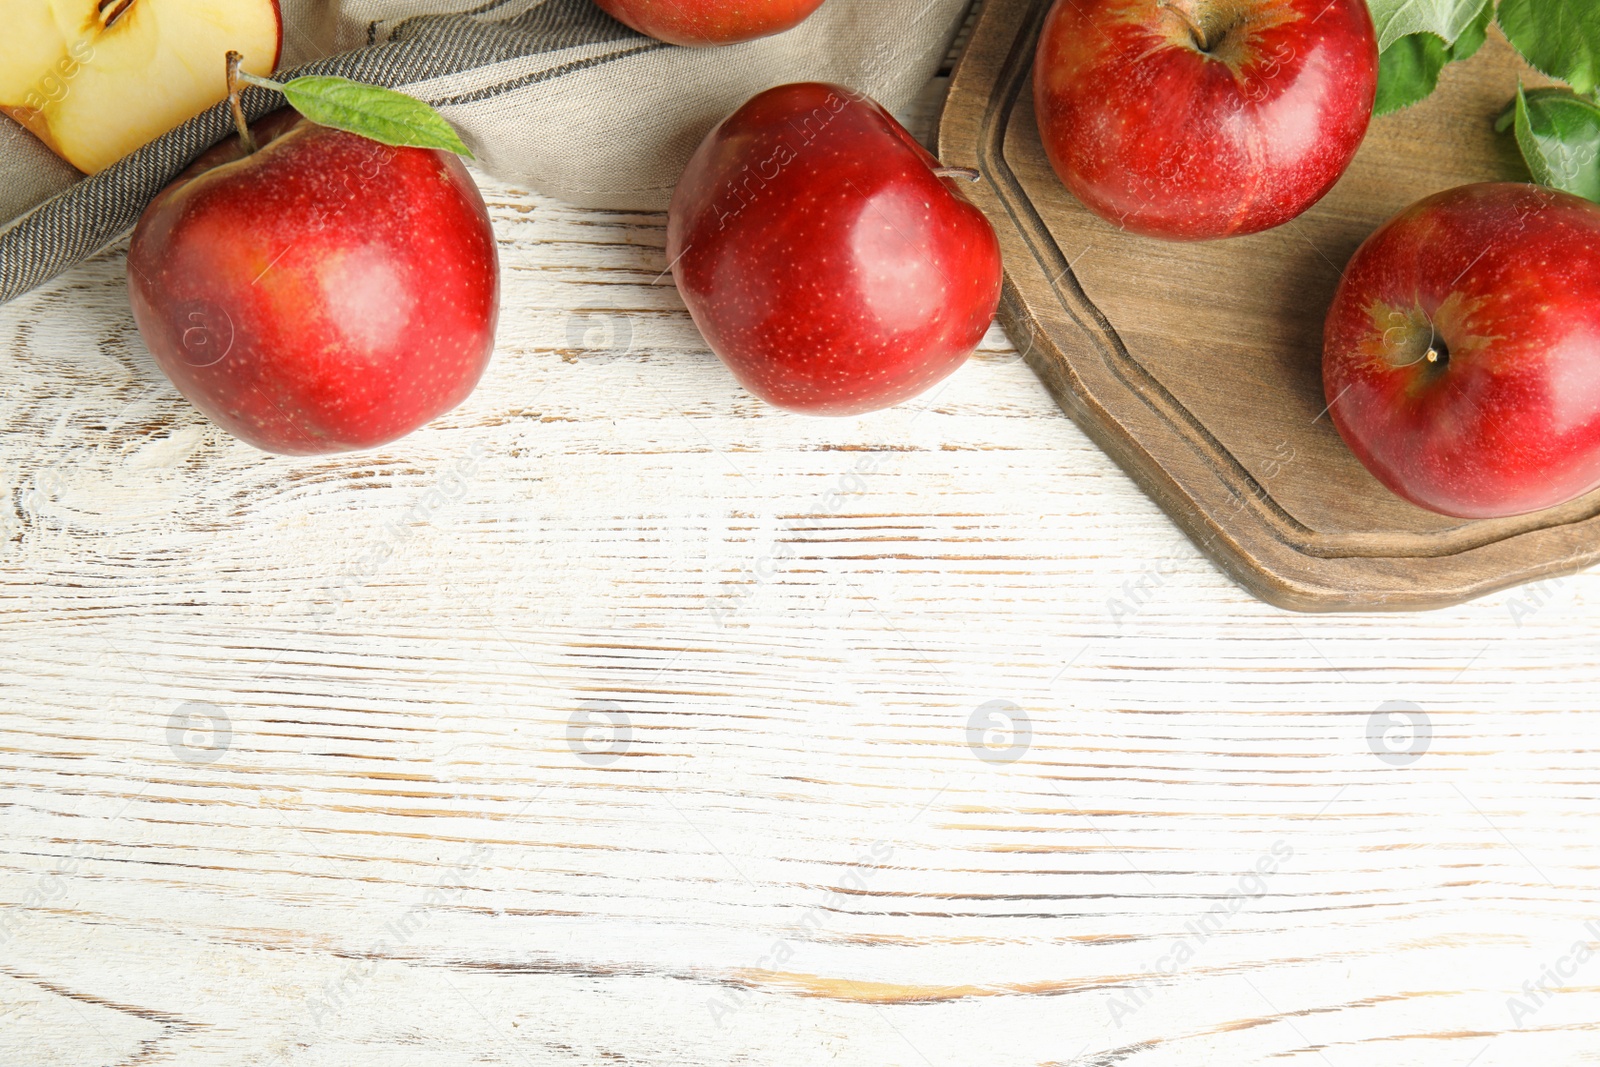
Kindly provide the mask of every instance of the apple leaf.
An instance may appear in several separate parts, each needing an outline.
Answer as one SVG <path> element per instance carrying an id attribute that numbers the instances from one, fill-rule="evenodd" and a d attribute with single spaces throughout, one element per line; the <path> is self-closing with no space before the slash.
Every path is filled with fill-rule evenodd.
<path id="1" fill-rule="evenodd" d="M 1447 44 L 1442 38 L 1431 32 L 1409 34 L 1397 40 L 1381 53 L 1378 86 L 1374 115 L 1384 115 L 1419 102 L 1433 92 L 1442 68 L 1448 63 L 1469 58 L 1480 48 L 1486 37 L 1487 26 L 1493 13 L 1492 3 L 1485 3 L 1473 22 L 1462 31 L 1453 44 Z"/>
<path id="2" fill-rule="evenodd" d="M 1447 49 L 1450 61 L 1461 61 L 1471 58 L 1485 42 L 1489 25 L 1495 14 L 1494 4 L 1490 0 L 1486 0 L 1478 14 Z"/>
<path id="3" fill-rule="evenodd" d="M 469 158 L 474 158 L 449 123 L 425 102 L 397 91 L 333 76 L 297 77 L 282 85 L 281 90 L 294 108 L 312 122 L 360 135 L 390 146 L 444 149 Z"/>
<path id="4" fill-rule="evenodd" d="M 1447 48 L 1442 38 L 1430 33 L 1416 33 L 1401 37 L 1380 54 L 1377 94 L 1373 112 L 1375 117 L 1387 114 L 1421 101 L 1434 91 L 1440 71 L 1449 60 L 1446 54 Z"/>
<path id="5" fill-rule="evenodd" d="M 1566 82 L 1579 93 L 1591 93 L 1600 82 L 1600 5 L 1593 0 L 1501 0 L 1498 20 L 1508 39 L 1531 65 L 1543 73 Z"/>
<path id="6" fill-rule="evenodd" d="M 1514 105 L 1515 137 L 1532 175 L 1538 183 L 1600 202 L 1600 105 L 1563 88 L 1546 88 L 1524 92 L 1520 86 Z"/>
<path id="7" fill-rule="evenodd" d="M 1386 51 L 1401 38 L 1418 33 L 1432 33 L 1448 44 L 1452 44 L 1471 26 L 1482 17 L 1483 8 L 1492 6 L 1492 0 L 1368 0 L 1377 33 L 1380 51 Z M 1591 3 L 1593 0 L 1571 0 L 1575 3 Z M 1534 0 L 1547 3 L 1553 0 Z"/>

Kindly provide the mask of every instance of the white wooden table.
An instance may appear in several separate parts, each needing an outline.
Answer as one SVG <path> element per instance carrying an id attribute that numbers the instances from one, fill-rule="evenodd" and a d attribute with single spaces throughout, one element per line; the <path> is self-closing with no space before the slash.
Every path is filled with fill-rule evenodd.
<path id="1" fill-rule="evenodd" d="M 1583 576 L 1429 615 L 1296 616 L 1259 604 L 1220 575 L 1060 412 L 999 332 L 935 395 L 875 416 L 835 421 L 787 415 L 753 400 L 707 352 L 663 271 L 663 217 L 575 210 L 486 179 L 506 276 L 501 344 L 485 383 L 463 408 L 391 449 L 327 460 L 271 459 L 211 428 L 158 374 L 127 310 L 121 248 L 0 311 L 0 634 L 0 1065 L 861 1065 L 865 1067 L 1600 1064 L 1599 720 L 1595 662 L 1600 576 Z"/>

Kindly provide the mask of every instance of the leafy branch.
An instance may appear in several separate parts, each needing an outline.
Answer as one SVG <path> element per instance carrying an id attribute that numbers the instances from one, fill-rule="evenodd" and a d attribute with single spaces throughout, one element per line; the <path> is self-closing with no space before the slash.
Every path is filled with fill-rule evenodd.
<path id="1" fill-rule="evenodd" d="M 239 52 L 226 53 L 229 99 L 242 141 L 250 152 L 256 150 L 239 104 L 239 93 L 243 83 L 282 93 L 294 109 L 314 123 L 354 133 L 389 146 L 445 149 L 470 159 L 474 157 L 448 122 L 426 103 L 398 91 L 331 76 L 304 76 L 282 83 L 241 70 Z"/>
<path id="2" fill-rule="evenodd" d="M 1445 65 L 1471 57 L 1484 42 L 1490 21 L 1496 22 L 1514 47 L 1534 69 L 1567 85 L 1519 92 L 1496 125 L 1501 132 L 1512 131 L 1534 178 L 1540 183 L 1600 201 L 1600 57 L 1600 4 L 1593 0 L 1368 0 L 1379 36 L 1380 56 L 1379 86 L 1375 114 L 1382 115 L 1421 101 L 1431 94 Z"/>

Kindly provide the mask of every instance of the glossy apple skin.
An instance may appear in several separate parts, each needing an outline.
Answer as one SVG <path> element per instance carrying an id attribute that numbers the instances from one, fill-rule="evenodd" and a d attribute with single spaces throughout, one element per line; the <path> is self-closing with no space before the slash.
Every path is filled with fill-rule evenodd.
<path id="1" fill-rule="evenodd" d="M 388 146 L 305 121 L 285 109 L 256 124 L 259 152 L 245 157 L 236 137 L 203 155 L 149 205 L 135 229 L 127 259 L 131 303 L 141 333 L 158 364 L 186 398 L 227 431 L 262 450 L 287 454 L 321 454 L 369 448 L 395 440 L 464 401 L 490 360 L 498 317 L 499 275 L 495 242 L 483 199 L 462 163 L 450 152 Z"/>
<path id="2" fill-rule="evenodd" d="M 1386 487 L 1415 504 L 1453 517 L 1486 518 L 1521 514 L 1558 505 L 1600 486 L 1600 206 L 1571 195 L 1520 183 L 1486 183 L 1460 187 L 1420 200 L 1380 228 L 1359 248 L 1344 274 L 1326 323 L 1322 377 L 1334 424 L 1357 457 Z"/>
<path id="3" fill-rule="evenodd" d="M 1258 232 L 1294 219 L 1329 191 L 1351 162 L 1369 124 L 1377 86 L 1378 48 L 1366 0 L 1081 0 L 1058 0 L 1046 18 L 1036 56 L 1034 95 L 1039 130 L 1050 162 L 1069 190 L 1091 211 L 1135 233 L 1171 239 L 1210 239 Z M 1182 3 L 1217 40 L 1209 53 L 1200 50 L 1175 7 Z"/>
<path id="4" fill-rule="evenodd" d="M 961 196 L 955 180 L 934 174 L 939 164 L 882 106 L 841 86 L 802 82 L 768 90 L 753 98 L 709 134 L 687 166 L 669 208 L 667 253 L 682 297 L 709 345 L 749 390 L 779 407 L 816 414 L 849 415 L 884 408 L 914 396 L 956 370 L 981 340 L 996 310 L 1002 285 L 1000 250 L 993 228 L 978 209 Z"/>
<path id="5" fill-rule="evenodd" d="M 695 46 L 726 45 L 773 35 L 793 28 L 817 10 L 825 0 L 594 0 L 598 7 L 636 31 L 672 44 Z"/>

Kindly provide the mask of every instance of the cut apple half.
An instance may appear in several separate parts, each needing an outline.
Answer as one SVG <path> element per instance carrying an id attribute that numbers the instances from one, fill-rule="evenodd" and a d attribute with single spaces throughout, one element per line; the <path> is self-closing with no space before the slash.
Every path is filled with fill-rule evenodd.
<path id="1" fill-rule="evenodd" d="M 227 97 L 224 56 L 230 49 L 242 53 L 244 70 L 267 77 L 274 72 L 281 49 L 282 21 L 276 0 L 0 0 L 0 107 L 76 168 L 94 174 Z"/>

